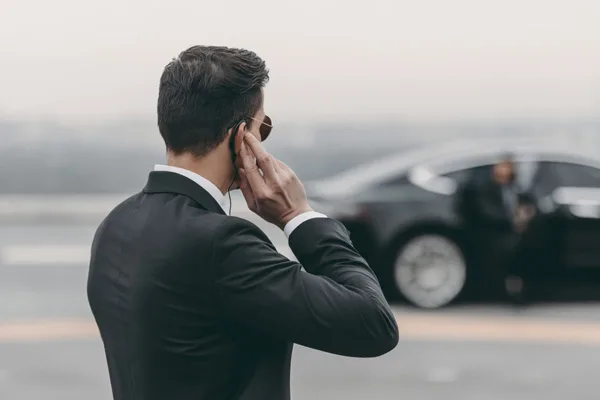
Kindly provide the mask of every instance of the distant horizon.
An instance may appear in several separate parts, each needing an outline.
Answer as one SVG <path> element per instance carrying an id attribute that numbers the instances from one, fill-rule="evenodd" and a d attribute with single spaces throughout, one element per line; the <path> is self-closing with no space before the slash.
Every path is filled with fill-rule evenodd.
<path id="1" fill-rule="evenodd" d="M 272 116 L 275 125 L 283 124 L 287 126 L 312 126 L 318 123 L 328 127 L 338 125 L 342 126 L 374 124 L 379 125 L 437 126 L 484 125 L 482 126 L 516 124 L 552 125 L 575 124 L 600 124 L 600 114 L 598 115 L 586 115 L 565 117 L 555 116 L 521 116 L 487 117 L 483 116 L 467 118 L 416 118 L 385 116 L 371 116 L 367 115 L 355 116 L 352 120 L 343 115 L 338 116 L 334 115 L 327 117 L 279 118 Z M 37 114 L 12 114 L 0 112 L 0 122 L 23 123 L 45 123 L 72 126 L 97 126 L 127 123 L 156 123 L 156 114 L 120 114 L 109 116 L 105 118 L 98 117 L 90 118 Z"/>

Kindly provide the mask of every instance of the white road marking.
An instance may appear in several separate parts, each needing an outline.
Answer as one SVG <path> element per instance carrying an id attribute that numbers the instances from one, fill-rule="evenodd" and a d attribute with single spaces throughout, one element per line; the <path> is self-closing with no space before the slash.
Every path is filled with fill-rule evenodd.
<path id="1" fill-rule="evenodd" d="M 54 264 L 69 265 L 77 265 L 88 264 L 90 257 L 90 245 L 14 245 L 12 246 L 4 246 L 0 251 L 0 261 L 2 265 L 21 266 L 56 265 Z"/>
<path id="2" fill-rule="evenodd" d="M 90 259 L 90 245 L 13 245 L 11 246 L 5 246 L 0 248 L 0 265 L 7 266 L 55 266 L 59 265 L 70 266 L 87 266 Z M 294 256 L 289 246 L 277 246 L 278 251 L 285 256 L 294 260 Z"/>
<path id="3" fill-rule="evenodd" d="M 0 198 L 0 216 L 20 217 L 49 215 L 58 216 L 68 215 L 69 216 L 101 216 L 105 215 L 115 206 L 129 196 L 127 195 L 71 195 L 63 196 L 59 195 L 37 196 L 33 195 L 29 196 L 25 195 L 2 195 Z"/>
<path id="4" fill-rule="evenodd" d="M 48 195 L 44 196 L 30 195 L 0 195 L 0 217 L 9 217 L 13 218 L 53 216 L 54 217 L 79 217 L 102 218 L 108 214 L 116 205 L 131 196 L 131 194 L 111 195 L 103 195 L 96 194 L 92 195 Z M 231 196 L 232 202 L 232 214 L 251 214 L 242 196 L 238 191 L 234 191 Z"/>

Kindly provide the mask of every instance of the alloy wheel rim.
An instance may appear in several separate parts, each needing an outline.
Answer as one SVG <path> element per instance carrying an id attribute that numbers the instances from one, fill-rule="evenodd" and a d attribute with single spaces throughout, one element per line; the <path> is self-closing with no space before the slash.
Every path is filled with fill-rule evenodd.
<path id="1" fill-rule="evenodd" d="M 400 293 L 409 301 L 422 308 L 437 308 L 446 305 L 454 300 L 460 293 L 464 287 L 466 280 L 466 263 L 458 246 L 448 239 L 439 235 L 423 235 L 410 240 L 402 249 L 395 260 L 394 271 L 395 284 Z"/>

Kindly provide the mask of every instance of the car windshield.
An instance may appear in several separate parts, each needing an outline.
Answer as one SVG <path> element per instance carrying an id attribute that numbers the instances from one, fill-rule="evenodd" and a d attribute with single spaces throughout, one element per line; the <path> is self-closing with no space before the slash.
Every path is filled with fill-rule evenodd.
<path id="1" fill-rule="evenodd" d="M 319 190 L 330 195 L 347 195 L 358 191 L 377 183 L 393 178 L 406 171 L 413 165 L 441 157 L 447 154 L 451 154 L 459 149 L 468 148 L 469 143 L 463 140 L 458 140 L 451 143 L 441 143 L 410 146 L 405 147 L 402 151 L 390 151 L 386 155 L 361 164 L 354 163 L 353 167 L 315 183 Z"/>

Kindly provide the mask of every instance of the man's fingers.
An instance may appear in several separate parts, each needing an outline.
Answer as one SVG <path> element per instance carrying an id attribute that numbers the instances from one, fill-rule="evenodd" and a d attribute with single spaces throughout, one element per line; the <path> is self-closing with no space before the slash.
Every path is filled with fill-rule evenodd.
<path id="1" fill-rule="evenodd" d="M 276 171 L 274 158 L 267 152 L 259 141 L 252 134 L 248 133 L 244 135 L 245 141 L 256 158 L 256 163 L 263 172 L 265 180 L 270 183 L 278 182 L 277 172 Z"/>
<path id="2" fill-rule="evenodd" d="M 284 182 L 288 182 L 297 178 L 297 177 L 294 171 L 282 161 L 277 159 L 276 161 L 277 169 L 278 174 Z"/>
<path id="3" fill-rule="evenodd" d="M 283 180 L 289 175 L 288 170 L 284 164 L 279 160 L 278 159 L 274 159 L 274 167 L 276 172 L 281 180 Z"/>
<path id="4" fill-rule="evenodd" d="M 281 162 L 278 159 L 274 158 L 274 163 L 273 163 L 275 171 L 278 174 L 276 175 L 280 176 L 282 172 L 283 174 L 283 170 L 281 166 Z"/>
<path id="5" fill-rule="evenodd" d="M 286 164 L 282 161 L 281 160 L 277 160 L 278 166 L 280 170 L 290 174 L 294 176 L 296 176 L 295 172 Z"/>
<path id="6" fill-rule="evenodd" d="M 266 190 L 267 186 L 265 181 L 259 170 L 255 160 L 245 141 L 241 145 L 240 153 L 240 157 L 242 162 L 242 166 L 248 183 L 252 189 L 254 193 Z"/>
<path id="7" fill-rule="evenodd" d="M 279 169 L 285 171 L 287 170 L 292 171 L 290 167 L 282 161 L 278 159 L 276 160 L 278 168 Z"/>

